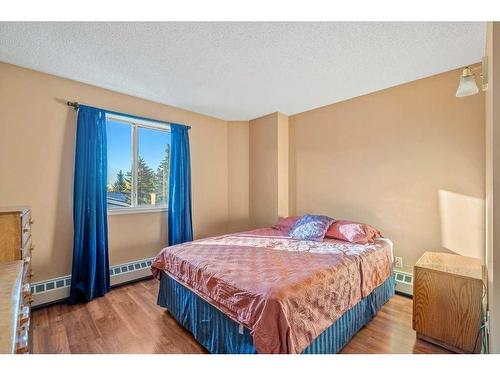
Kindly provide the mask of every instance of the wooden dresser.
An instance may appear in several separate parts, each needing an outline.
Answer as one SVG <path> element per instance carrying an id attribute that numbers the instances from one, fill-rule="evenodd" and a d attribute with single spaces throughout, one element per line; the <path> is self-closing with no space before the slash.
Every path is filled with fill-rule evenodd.
<path id="1" fill-rule="evenodd" d="M 417 262 L 414 269 L 413 318 L 413 328 L 417 333 L 417 338 L 425 340 L 459 353 L 477 353 L 481 351 L 482 338 L 481 333 L 482 311 L 482 303 L 484 294 L 483 269 L 479 259 L 450 254 L 433 252 L 426 252 Z"/>
<path id="2" fill-rule="evenodd" d="M 0 208 L 0 353 L 29 353 L 30 310 L 32 301 L 30 281 L 32 276 L 31 269 L 31 259 L 33 248 L 31 234 L 31 227 L 33 223 L 30 208 Z"/>

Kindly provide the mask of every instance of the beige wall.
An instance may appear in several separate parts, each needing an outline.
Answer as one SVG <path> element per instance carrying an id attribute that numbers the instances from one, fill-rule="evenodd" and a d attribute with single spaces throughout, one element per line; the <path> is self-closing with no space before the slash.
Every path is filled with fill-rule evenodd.
<path id="1" fill-rule="evenodd" d="M 249 121 L 238 121 L 236 122 L 228 122 L 228 214 L 229 218 L 228 223 L 228 231 L 234 232 L 252 229 L 252 224 L 250 219 L 249 192 L 250 185 L 249 180 L 250 155 L 249 152 Z"/>
<path id="2" fill-rule="evenodd" d="M 442 246 L 442 226 L 448 223 L 449 212 L 440 212 L 440 191 L 460 194 L 466 197 L 478 198 L 480 207 L 484 198 L 484 148 L 484 93 L 466 98 L 454 98 L 460 72 L 456 70 L 292 116 L 290 122 L 295 161 L 294 176 L 297 214 L 312 213 L 326 214 L 336 218 L 352 219 L 372 224 L 394 241 L 395 256 L 403 256 L 405 264 L 412 266 L 425 250 L 440 250 Z M 482 254 L 482 244 L 476 243 L 478 254 Z M 473 227 L 476 239 L 479 228 Z M 477 206 L 472 210 L 477 214 Z"/>
<path id="3" fill-rule="evenodd" d="M 227 122 L 88 85 L 6 64 L 0 62 L 0 206 L 21 205 L 31 205 L 36 223 L 32 229 L 36 249 L 33 257 L 34 281 L 70 274 L 72 251 L 72 191 L 75 133 L 75 112 L 64 104 L 64 100 L 74 100 L 117 111 L 192 125 L 190 135 L 192 163 L 193 221 L 195 237 L 224 233 L 227 229 L 228 211 L 228 135 Z M 154 256 L 167 242 L 165 213 L 144 214 L 120 215 L 109 216 L 110 262 L 114 264 Z"/>
<path id="4" fill-rule="evenodd" d="M 282 217 L 286 217 L 290 215 L 289 202 L 289 182 L 290 178 L 289 165 L 289 125 L 288 116 L 281 113 L 277 113 L 277 152 L 278 174 L 277 178 L 278 180 L 278 216 Z"/>
<path id="5" fill-rule="evenodd" d="M 278 154 L 277 150 L 278 144 L 277 112 L 269 115 L 249 121 L 250 169 L 250 214 L 253 226 L 258 227 L 270 226 L 274 224 L 278 215 Z"/>
<path id="6" fill-rule="evenodd" d="M 488 59 L 488 89 L 486 93 L 486 198 L 486 260 L 488 272 L 488 298 L 490 317 L 490 352 L 495 353 L 500 353 L 500 298 L 499 294 L 500 288 L 500 224 L 500 199 L 495 197 L 500 197 L 500 108 L 498 104 L 500 97 L 500 48 L 500 22 L 489 22 L 487 28 L 487 38 L 486 55 Z"/>
<path id="7" fill-rule="evenodd" d="M 249 121 L 250 171 L 250 216 L 253 227 L 264 227 L 273 225 L 279 216 L 285 217 L 290 215 L 290 164 L 291 160 L 290 153 L 290 137 L 288 117 L 282 113 L 277 112 Z"/>

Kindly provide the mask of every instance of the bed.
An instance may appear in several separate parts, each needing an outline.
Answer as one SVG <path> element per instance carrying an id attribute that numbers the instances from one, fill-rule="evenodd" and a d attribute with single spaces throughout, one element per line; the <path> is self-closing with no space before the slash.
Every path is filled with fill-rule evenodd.
<path id="1" fill-rule="evenodd" d="M 330 239 L 319 242 L 292 239 L 284 232 L 269 228 L 197 240 L 163 249 L 152 263 L 152 274 L 161 281 L 158 302 L 211 353 L 338 353 L 358 331 L 372 319 L 387 300 L 394 295 L 394 279 L 392 275 L 392 242 L 383 238 L 376 238 L 373 244 L 361 245 Z"/>

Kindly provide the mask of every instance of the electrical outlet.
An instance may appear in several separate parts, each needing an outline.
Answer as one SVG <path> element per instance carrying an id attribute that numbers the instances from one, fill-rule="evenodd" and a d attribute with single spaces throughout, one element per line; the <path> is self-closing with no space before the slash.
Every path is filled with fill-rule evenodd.
<path id="1" fill-rule="evenodd" d="M 400 268 L 404 267 L 403 266 L 403 258 L 401 257 L 395 257 L 395 267 Z"/>

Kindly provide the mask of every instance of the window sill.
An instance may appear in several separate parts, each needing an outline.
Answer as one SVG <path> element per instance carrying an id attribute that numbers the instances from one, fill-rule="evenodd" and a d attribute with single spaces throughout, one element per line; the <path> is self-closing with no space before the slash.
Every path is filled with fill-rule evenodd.
<path id="1" fill-rule="evenodd" d="M 165 212 L 169 210 L 165 207 L 161 207 L 159 208 L 125 208 L 121 209 L 107 210 L 107 215 L 109 216 L 120 215 L 135 214 L 154 213 L 161 212 Z"/>

